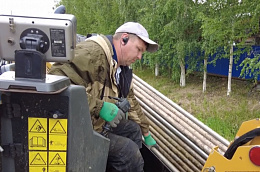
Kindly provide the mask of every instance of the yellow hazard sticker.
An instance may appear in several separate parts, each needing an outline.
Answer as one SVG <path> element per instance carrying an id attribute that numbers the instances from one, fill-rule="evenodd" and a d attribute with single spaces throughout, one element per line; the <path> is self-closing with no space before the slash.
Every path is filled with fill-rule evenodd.
<path id="1" fill-rule="evenodd" d="M 66 172 L 66 152 L 49 152 L 49 163 L 48 161 L 49 172 Z"/>
<path id="2" fill-rule="evenodd" d="M 47 169 L 47 167 L 29 167 L 29 171 L 32 172 L 48 172 Z"/>
<path id="3" fill-rule="evenodd" d="M 45 118 L 28 118 L 28 144 L 29 150 L 47 150 L 47 135 L 48 131 L 47 124 L 47 119 Z"/>
<path id="4" fill-rule="evenodd" d="M 49 150 L 56 151 L 54 150 L 66 151 L 67 149 L 67 136 L 53 135 L 49 135 Z"/>
<path id="5" fill-rule="evenodd" d="M 48 165 L 51 166 L 57 166 L 61 167 L 62 166 L 66 166 L 66 152 L 49 152 L 49 161 Z"/>
<path id="6" fill-rule="evenodd" d="M 28 117 L 28 136 L 29 158 L 29 172 L 66 172 L 66 167 L 67 159 L 66 161 L 67 149 L 67 119 L 56 119 L 38 118 Z"/>
<path id="7" fill-rule="evenodd" d="M 49 119 L 49 150 L 55 150 L 66 151 L 67 149 L 67 119 Z"/>
<path id="8" fill-rule="evenodd" d="M 67 135 L 67 119 L 49 119 L 49 132 L 50 134 L 59 135 Z"/>
<path id="9" fill-rule="evenodd" d="M 49 167 L 49 172 L 66 172 L 66 167 Z"/>
<path id="10" fill-rule="evenodd" d="M 47 152 L 45 151 L 46 152 L 34 151 L 29 151 L 29 171 L 36 172 L 43 172 L 43 171 L 47 172 L 47 168 L 48 164 L 47 159 Z"/>

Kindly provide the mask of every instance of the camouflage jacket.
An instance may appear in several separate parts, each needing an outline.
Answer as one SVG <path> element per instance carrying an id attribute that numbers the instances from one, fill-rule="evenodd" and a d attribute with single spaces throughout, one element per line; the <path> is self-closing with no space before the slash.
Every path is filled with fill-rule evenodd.
<path id="1" fill-rule="evenodd" d="M 78 44 L 75 50 L 75 57 L 71 63 L 54 63 L 49 73 L 49 74 L 62 75 L 69 77 L 72 83 L 76 85 L 81 85 L 85 87 L 88 98 L 88 102 L 93 126 L 96 131 L 100 132 L 105 121 L 99 117 L 99 113 L 102 107 L 104 101 L 108 102 L 115 103 L 115 100 L 109 98 L 106 96 L 118 97 L 120 93 L 116 83 L 115 75 L 117 68 L 117 62 L 112 58 L 113 54 L 113 49 L 111 44 L 109 40 L 105 36 L 101 35 L 102 39 L 107 46 L 106 53 L 104 49 L 97 42 L 92 40 L 96 38 L 94 36 L 87 40 Z M 134 95 L 132 80 L 132 72 L 130 78 L 131 76 L 130 82 L 127 93 L 127 98 L 130 103 L 131 107 L 128 113 L 129 120 L 133 120 L 139 124 L 141 128 L 143 133 L 149 132 L 149 123 Z"/>

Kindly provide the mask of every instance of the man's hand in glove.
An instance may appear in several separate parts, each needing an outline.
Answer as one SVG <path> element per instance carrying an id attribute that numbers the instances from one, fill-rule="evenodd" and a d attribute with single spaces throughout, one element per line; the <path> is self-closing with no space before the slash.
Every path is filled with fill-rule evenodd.
<path id="1" fill-rule="evenodd" d="M 149 150 L 151 147 L 155 147 L 158 148 L 158 146 L 156 142 L 151 135 L 150 132 L 144 134 L 144 138 L 145 144 L 148 146 Z"/>
<path id="2" fill-rule="evenodd" d="M 117 126 L 120 122 L 123 119 L 127 119 L 127 114 L 123 113 L 124 112 L 115 105 L 115 104 L 107 102 L 104 102 L 100 112 L 100 117 L 109 123 L 111 127 L 117 127 Z"/>

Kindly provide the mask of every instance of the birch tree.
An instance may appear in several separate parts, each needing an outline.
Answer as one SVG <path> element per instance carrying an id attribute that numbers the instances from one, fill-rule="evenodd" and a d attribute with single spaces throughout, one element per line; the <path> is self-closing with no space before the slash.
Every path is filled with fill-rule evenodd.
<path id="1" fill-rule="evenodd" d="M 248 31 L 251 36 L 256 37 L 260 37 L 260 21 L 259 23 L 260 17 L 260 5 L 259 0 L 243 0 L 243 6 L 242 8 L 246 9 L 246 13 L 249 14 L 246 21 L 247 21 L 247 25 L 251 26 L 246 30 Z M 253 50 L 248 53 L 248 54 L 253 56 L 253 58 L 245 58 L 243 62 L 240 65 L 242 68 L 240 76 L 242 77 L 246 75 L 252 76 L 254 78 L 255 82 L 257 82 L 260 72 L 260 52 L 256 50 Z"/>
<path id="2" fill-rule="evenodd" d="M 174 80 L 179 79 L 180 86 L 184 87 L 186 84 L 185 78 L 187 69 L 192 68 L 192 65 L 188 65 L 188 62 L 192 62 L 191 58 L 192 59 L 197 57 L 195 52 L 199 51 L 198 50 L 198 41 L 200 34 L 198 25 L 194 24 L 194 20 L 195 16 L 193 13 L 193 6 L 196 4 L 191 0 L 161 0 L 157 1 L 154 1 L 154 7 L 156 10 L 155 15 L 146 18 L 152 18 L 151 27 L 152 32 L 157 39 L 160 45 L 160 50 L 157 55 L 160 54 L 160 58 L 159 61 L 160 65 L 168 68 Z M 149 19 L 145 20 L 148 21 Z"/>
<path id="3" fill-rule="evenodd" d="M 246 9 L 245 1 L 235 0 L 221 0 L 223 1 L 215 0 L 208 0 L 205 4 L 209 10 L 205 13 L 201 15 L 203 20 L 202 25 L 203 32 L 202 30 L 203 39 L 204 43 L 203 50 L 206 56 L 216 54 L 216 58 L 212 60 L 215 61 L 219 58 L 229 58 L 228 81 L 227 95 L 229 96 L 231 92 L 231 81 L 233 64 L 233 60 L 234 54 L 238 59 L 243 51 L 239 51 L 233 52 L 233 43 L 236 43 L 236 47 L 242 48 L 246 47 L 244 41 L 251 33 L 245 32 L 249 30 L 252 25 L 249 21 L 250 15 L 250 9 Z M 245 24 L 248 23 L 249 25 Z"/>
<path id="4" fill-rule="evenodd" d="M 178 59 L 179 64 L 180 68 L 180 86 L 182 87 L 186 86 L 186 72 L 187 58 L 191 59 L 196 57 L 196 54 L 198 46 L 198 37 L 201 35 L 198 35 L 198 28 L 194 21 L 195 16 L 193 15 L 193 11 L 195 6 L 194 2 L 189 0 L 177 0 L 173 9 L 175 12 L 174 17 L 172 21 L 173 23 L 172 27 L 173 26 L 172 30 L 174 39 L 174 44 L 173 48 L 175 48 L 175 58 Z"/>

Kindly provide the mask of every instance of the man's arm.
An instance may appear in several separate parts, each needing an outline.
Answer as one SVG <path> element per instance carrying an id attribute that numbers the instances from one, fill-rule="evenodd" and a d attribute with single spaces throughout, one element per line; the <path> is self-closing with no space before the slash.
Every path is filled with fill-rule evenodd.
<path id="1" fill-rule="evenodd" d="M 106 59 L 105 55 L 96 43 L 92 42 L 91 43 L 87 42 L 82 42 L 77 45 L 75 52 L 75 56 L 74 60 L 70 63 L 55 63 L 50 70 L 49 74 L 59 75 L 63 75 L 69 77 L 72 83 L 72 84 L 85 86 L 88 97 L 88 102 L 91 116 L 99 117 L 99 113 L 102 107 L 104 101 L 100 100 L 101 93 L 100 88 L 103 88 L 105 77 L 105 73 L 99 68 L 99 63 L 102 63 L 102 60 Z"/>
<path id="2" fill-rule="evenodd" d="M 136 99 L 134 93 L 133 88 L 131 85 L 130 90 L 128 96 L 129 97 L 127 97 L 131 106 L 130 110 L 129 111 L 129 119 L 133 120 L 134 121 L 140 125 L 143 135 L 149 132 L 149 123 L 147 118 L 142 110 L 140 105 L 138 101 Z"/>
<path id="3" fill-rule="evenodd" d="M 128 95 L 128 97 L 131 107 L 129 113 L 129 119 L 130 119 L 136 122 L 140 125 L 142 132 L 142 133 L 144 137 L 145 143 L 148 147 L 155 146 L 157 145 L 156 142 L 151 135 L 149 131 L 149 127 L 150 125 L 148 120 L 141 108 L 140 104 L 139 103 L 136 99 L 134 93 L 133 87 L 131 85 L 130 91 Z"/>

